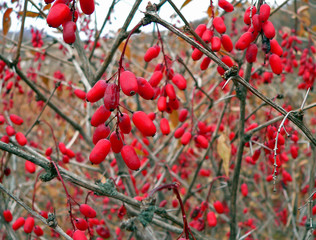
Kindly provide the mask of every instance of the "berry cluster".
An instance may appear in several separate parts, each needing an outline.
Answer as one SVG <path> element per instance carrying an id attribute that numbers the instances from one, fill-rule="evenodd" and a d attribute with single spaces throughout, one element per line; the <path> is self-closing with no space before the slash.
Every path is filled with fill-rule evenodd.
<path id="1" fill-rule="evenodd" d="M 75 42 L 76 38 L 75 32 L 77 28 L 76 23 L 78 19 L 78 11 L 74 8 L 75 2 L 74 0 L 45 0 L 46 4 L 54 2 L 51 8 L 47 17 L 47 23 L 50 27 L 57 28 L 62 24 L 63 30 L 63 38 L 66 43 L 71 44 Z M 95 7 L 94 0 L 80 0 L 80 6 L 83 13 L 90 15 L 94 12 Z"/>

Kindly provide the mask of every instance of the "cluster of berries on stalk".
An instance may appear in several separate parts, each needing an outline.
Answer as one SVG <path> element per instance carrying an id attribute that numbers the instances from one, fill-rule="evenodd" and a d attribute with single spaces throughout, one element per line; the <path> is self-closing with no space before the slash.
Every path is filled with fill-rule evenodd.
<path id="1" fill-rule="evenodd" d="M 71 44 L 75 42 L 76 38 L 75 32 L 77 28 L 76 23 L 78 19 L 79 14 L 77 10 L 75 10 L 75 0 L 45 0 L 45 4 L 53 3 L 48 15 L 47 16 L 47 23 L 50 27 L 57 28 L 62 24 L 63 30 L 63 38 L 66 43 Z M 95 5 L 94 0 L 80 0 L 80 6 L 83 13 L 87 15 L 91 15 L 95 9 Z"/>

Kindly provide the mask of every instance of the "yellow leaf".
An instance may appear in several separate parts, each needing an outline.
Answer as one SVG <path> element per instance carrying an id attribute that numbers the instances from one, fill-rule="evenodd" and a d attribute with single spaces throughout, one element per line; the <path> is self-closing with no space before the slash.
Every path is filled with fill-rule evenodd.
<path id="1" fill-rule="evenodd" d="M 226 176 L 229 176 L 229 166 L 231 155 L 231 147 L 229 143 L 228 145 L 228 139 L 226 135 L 220 135 L 220 136 L 217 141 L 217 152 L 223 161 L 223 166 L 225 173 Z"/>
<path id="2" fill-rule="evenodd" d="M 6 36 L 9 30 L 11 25 L 11 21 L 10 14 L 11 13 L 13 9 L 12 8 L 8 8 L 5 12 L 3 16 L 3 35 Z"/>
<path id="3" fill-rule="evenodd" d="M 180 10 L 185 6 L 193 0 L 185 0 L 185 1 L 180 8 Z"/>
<path id="4" fill-rule="evenodd" d="M 209 6 L 207 10 L 207 15 L 208 13 L 209 18 L 212 18 L 212 10 L 213 10 L 211 6 Z"/>
<path id="5" fill-rule="evenodd" d="M 46 76 L 42 76 L 40 77 L 43 83 L 48 87 L 49 85 L 49 80 Z"/>
<path id="6" fill-rule="evenodd" d="M 173 110 L 169 116 L 170 122 L 171 120 L 172 127 L 173 129 L 176 128 L 177 124 L 178 126 L 179 120 L 178 112 L 177 110 Z"/>
<path id="7" fill-rule="evenodd" d="M 46 7 L 43 8 L 43 12 L 44 11 L 48 9 L 50 9 L 51 5 L 50 3 L 44 6 Z"/>
<path id="8" fill-rule="evenodd" d="M 30 17 L 34 18 L 39 16 L 39 13 L 28 11 L 26 13 L 26 17 Z M 18 14 L 22 16 L 23 15 L 23 11 L 21 11 L 17 13 L 20 13 Z"/>
<path id="9" fill-rule="evenodd" d="M 129 44 L 130 44 L 130 40 L 128 44 L 126 47 L 125 51 L 125 55 L 129 60 L 131 56 Z M 126 42 L 127 41 L 124 41 L 120 44 L 119 49 L 121 52 L 122 52 L 124 48 L 124 46 Z"/>

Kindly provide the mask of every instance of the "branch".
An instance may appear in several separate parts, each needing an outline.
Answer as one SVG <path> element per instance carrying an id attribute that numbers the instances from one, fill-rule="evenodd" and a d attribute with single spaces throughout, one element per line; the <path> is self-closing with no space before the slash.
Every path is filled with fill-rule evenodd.
<path id="1" fill-rule="evenodd" d="M 52 228 L 53 229 L 66 239 L 71 240 L 73 239 L 63 231 L 59 226 L 54 224 L 54 225 L 49 224 L 49 222 L 43 217 L 36 212 L 34 211 L 20 199 L 11 193 L 0 183 L 0 190 L 5 193 L 21 206 L 25 209 L 32 215 L 38 219 L 46 225 Z"/>
<path id="2" fill-rule="evenodd" d="M 100 68 L 97 72 L 92 82 L 91 83 L 92 86 L 101 78 L 103 74 L 106 70 L 112 59 L 116 51 L 119 46 L 128 35 L 126 31 L 129 25 L 135 14 L 135 13 L 139 6 L 142 1 L 143 0 L 136 0 L 132 8 L 123 25 L 117 37 L 114 42 L 110 51 L 105 60 Z"/>
<path id="3" fill-rule="evenodd" d="M 17 49 L 16 56 L 14 60 L 14 62 L 16 62 L 17 63 L 19 59 L 20 55 L 20 51 L 23 38 L 24 30 L 25 21 L 27 9 L 27 6 L 28 0 L 25 0 L 24 3 L 24 7 L 23 11 L 22 22 L 20 32 L 18 43 Z"/>
<path id="4" fill-rule="evenodd" d="M 90 62 L 93 55 L 96 48 L 97 43 L 104 28 L 107 22 L 110 17 L 111 13 L 114 8 L 115 4 L 118 3 L 119 0 L 117 1 L 118 0 L 113 0 L 111 5 L 110 8 L 109 8 L 106 16 L 99 32 L 98 31 L 98 34 L 96 30 L 96 34 L 93 47 L 89 56 L 89 60 Z"/>

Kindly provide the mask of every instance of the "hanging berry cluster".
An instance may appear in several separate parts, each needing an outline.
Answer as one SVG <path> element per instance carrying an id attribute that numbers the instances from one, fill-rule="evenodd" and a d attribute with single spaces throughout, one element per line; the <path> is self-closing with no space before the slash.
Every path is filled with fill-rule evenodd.
<path id="1" fill-rule="evenodd" d="M 76 23 L 78 19 L 78 12 L 75 8 L 75 0 L 45 0 L 45 4 L 53 3 L 48 15 L 47 16 L 47 23 L 50 27 L 57 28 L 62 24 L 63 30 L 63 38 L 66 43 L 71 44 L 75 42 L 76 38 L 75 31 L 76 33 Z M 80 0 L 80 6 L 83 13 L 87 15 L 91 15 L 94 12 L 95 6 L 94 0 Z"/>

